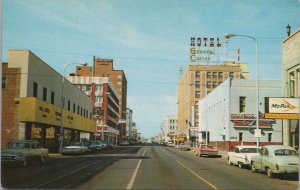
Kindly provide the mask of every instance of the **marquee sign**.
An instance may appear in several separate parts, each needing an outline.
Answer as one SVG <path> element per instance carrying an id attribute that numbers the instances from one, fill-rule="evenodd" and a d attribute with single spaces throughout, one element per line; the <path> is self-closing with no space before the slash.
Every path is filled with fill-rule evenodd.
<path id="1" fill-rule="evenodd" d="M 231 122 L 232 122 L 234 127 L 242 127 L 255 128 L 256 126 L 256 118 L 257 118 L 255 114 L 231 114 Z M 273 123 L 276 121 L 272 119 L 267 119 L 263 118 L 263 115 L 260 115 L 259 124 L 259 128 L 271 128 Z"/>
<path id="2" fill-rule="evenodd" d="M 212 56 L 216 56 L 216 52 L 215 50 L 216 46 L 218 48 L 222 47 L 221 43 L 220 42 L 220 38 L 211 38 L 203 37 L 205 38 L 195 37 L 191 37 L 190 46 L 190 61 L 193 62 L 211 62 L 212 60 L 211 61 Z"/>

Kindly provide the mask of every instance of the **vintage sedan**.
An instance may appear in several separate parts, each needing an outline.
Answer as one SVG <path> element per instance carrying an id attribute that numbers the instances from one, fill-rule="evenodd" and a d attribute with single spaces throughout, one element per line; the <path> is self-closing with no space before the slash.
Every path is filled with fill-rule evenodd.
<path id="1" fill-rule="evenodd" d="M 256 146 L 252 146 L 246 145 L 248 146 L 242 145 L 235 147 L 233 152 L 228 152 L 228 163 L 231 165 L 237 165 L 241 168 L 246 167 L 246 168 L 250 168 L 251 162 L 251 157 L 260 155 L 260 148 Z"/>
<path id="2" fill-rule="evenodd" d="M 16 141 L 11 141 L 7 143 L 7 145 L 6 149 L 2 150 L 1 153 L 1 160 L 3 164 L 8 163 L 20 163 L 24 166 L 28 166 L 28 162 L 36 160 L 41 162 L 43 164 L 48 157 L 48 149 L 42 148 L 40 146 L 38 142 L 39 141 L 29 140 L 14 140 Z"/>
<path id="3" fill-rule="evenodd" d="M 88 152 L 88 147 L 83 144 L 83 142 L 79 141 L 71 141 L 69 145 L 69 146 L 64 147 L 63 150 L 62 154 L 66 155 L 69 154 L 84 154 Z"/>
<path id="4" fill-rule="evenodd" d="M 266 173 L 268 177 L 274 177 L 275 174 L 283 174 L 281 175 L 300 172 L 299 171 L 298 164 L 299 166 L 299 157 L 298 153 L 295 149 L 295 148 L 289 146 L 275 145 L 267 145 L 269 146 L 264 146 L 261 150 L 261 155 L 257 156 L 251 158 L 251 168 L 253 172 L 258 172 L 258 171 Z"/>
<path id="5" fill-rule="evenodd" d="M 196 156 L 200 156 L 201 158 L 201 156 L 206 155 L 207 157 L 214 156 L 218 156 L 218 150 L 211 145 L 204 144 L 200 144 L 199 147 L 198 147 L 194 149 L 194 153 Z"/>

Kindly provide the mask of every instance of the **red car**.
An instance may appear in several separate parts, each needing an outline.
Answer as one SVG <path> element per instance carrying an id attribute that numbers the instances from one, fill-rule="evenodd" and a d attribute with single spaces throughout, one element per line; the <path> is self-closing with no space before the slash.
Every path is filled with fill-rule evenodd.
<path id="1" fill-rule="evenodd" d="M 200 156 L 205 155 L 209 157 L 210 156 L 218 156 L 218 150 L 216 149 L 211 145 L 202 144 L 200 145 L 195 150 L 194 148 L 194 152 L 196 156 Z"/>

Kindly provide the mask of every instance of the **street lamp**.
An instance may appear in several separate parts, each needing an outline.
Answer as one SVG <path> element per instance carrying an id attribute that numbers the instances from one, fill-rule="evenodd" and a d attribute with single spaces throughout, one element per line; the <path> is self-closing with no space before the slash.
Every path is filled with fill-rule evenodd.
<path id="1" fill-rule="evenodd" d="M 61 119 L 60 132 L 59 136 L 60 140 L 59 152 L 62 153 L 63 146 L 64 132 L 64 125 L 63 127 L 64 123 L 64 92 L 65 72 L 66 67 L 70 66 L 71 65 L 76 65 L 74 64 L 78 65 L 87 66 L 87 63 L 83 64 L 79 63 L 68 63 L 70 64 L 65 64 L 63 68 L 62 84 L 62 88 L 61 105 Z"/>
<path id="2" fill-rule="evenodd" d="M 259 146 L 259 139 L 261 134 L 259 130 L 259 75 L 258 70 L 259 72 L 258 55 L 258 44 L 257 40 L 253 37 L 246 35 L 228 34 L 227 33 L 224 37 L 229 40 L 230 38 L 237 37 L 244 37 L 252 39 L 256 44 L 256 81 L 257 99 L 257 103 L 256 101 L 257 106 L 257 110 L 256 125 L 256 130 L 258 134 L 255 134 L 256 138 L 256 144 L 258 148 Z"/>

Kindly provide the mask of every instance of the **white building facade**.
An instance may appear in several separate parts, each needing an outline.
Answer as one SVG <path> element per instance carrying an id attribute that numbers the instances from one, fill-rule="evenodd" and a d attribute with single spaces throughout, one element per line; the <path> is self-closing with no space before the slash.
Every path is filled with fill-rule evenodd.
<path id="1" fill-rule="evenodd" d="M 233 147 L 241 144 L 248 145 L 256 145 L 256 138 L 253 131 L 256 129 L 257 108 L 257 88 L 255 80 L 235 79 L 228 79 L 198 103 L 201 111 L 199 115 L 200 126 L 199 129 L 198 138 L 200 143 L 206 143 L 206 135 L 209 144 L 213 144 L 221 150 L 232 150 Z M 269 144 L 282 144 L 282 120 L 268 119 L 264 119 L 265 107 L 265 97 L 280 97 L 282 94 L 282 89 L 280 81 L 268 80 L 261 80 L 259 83 L 259 110 L 260 116 L 259 127 L 262 131 L 259 140 L 259 146 L 263 146 Z"/>
<path id="2" fill-rule="evenodd" d="M 162 137 L 162 141 L 168 142 L 166 141 L 175 141 L 175 140 L 177 133 L 177 122 L 178 124 L 177 117 L 175 116 L 169 116 L 165 117 L 164 121 L 161 127 L 162 133 L 161 131 Z"/>

